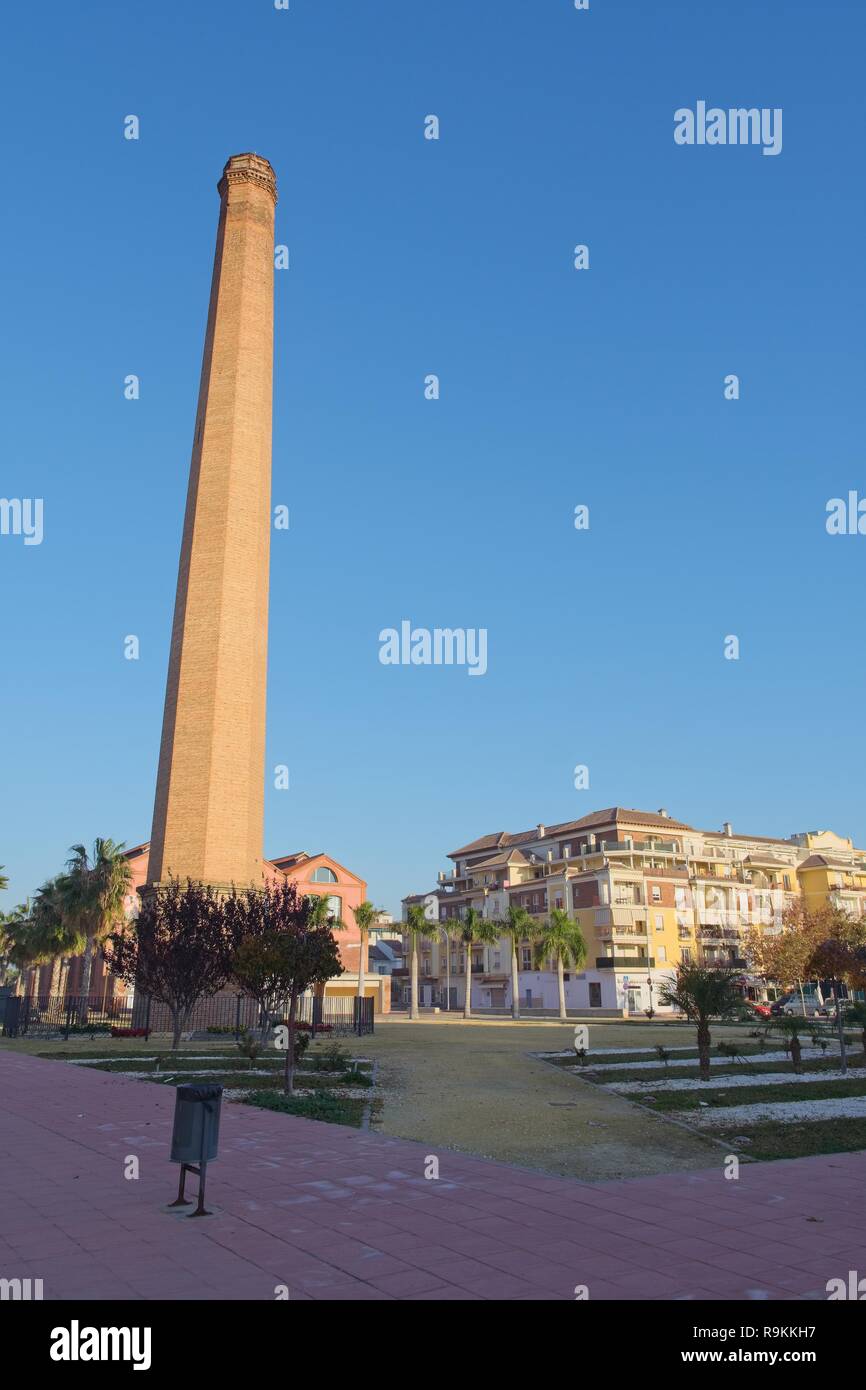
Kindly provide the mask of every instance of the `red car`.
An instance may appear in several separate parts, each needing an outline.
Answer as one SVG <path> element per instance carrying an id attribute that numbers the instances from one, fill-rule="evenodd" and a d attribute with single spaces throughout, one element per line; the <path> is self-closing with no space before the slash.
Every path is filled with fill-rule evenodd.
<path id="1" fill-rule="evenodd" d="M 748 1001 L 748 1007 L 758 1018 L 769 1018 L 772 1016 L 771 1007 L 767 1004 Z"/>

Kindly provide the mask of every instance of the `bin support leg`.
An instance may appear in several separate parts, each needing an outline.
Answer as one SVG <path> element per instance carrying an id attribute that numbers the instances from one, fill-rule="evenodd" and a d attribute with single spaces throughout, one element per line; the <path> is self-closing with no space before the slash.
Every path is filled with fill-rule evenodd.
<path id="1" fill-rule="evenodd" d="M 196 1209 L 191 1215 L 191 1217 L 197 1217 L 210 1215 L 211 1213 L 205 1209 L 204 1202 L 207 1164 L 203 1161 L 199 1168 L 195 1169 L 199 1176 L 199 1184 L 198 1201 Z"/>
<path id="2" fill-rule="evenodd" d="M 195 1217 L 208 1216 L 212 1214 L 204 1205 L 207 1163 L 203 1161 L 200 1166 L 182 1163 L 181 1168 L 178 1195 L 175 1201 L 169 1204 L 169 1208 L 192 1205 L 191 1200 L 184 1198 L 185 1180 L 187 1172 L 195 1173 L 199 1178 L 198 1200 L 195 1211 L 190 1214 L 190 1218 Z"/>
<path id="3" fill-rule="evenodd" d="M 168 1206 L 173 1207 L 191 1205 L 191 1201 L 184 1196 L 185 1180 L 187 1168 L 187 1164 L 181 1164 L 178 1194 L 177 1199 Z"/>

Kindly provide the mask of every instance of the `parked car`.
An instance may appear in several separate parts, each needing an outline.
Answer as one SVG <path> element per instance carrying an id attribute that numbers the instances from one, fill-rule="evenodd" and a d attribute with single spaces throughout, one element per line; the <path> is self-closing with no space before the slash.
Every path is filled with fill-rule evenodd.
<path id="1" fill-rule="evenodd" d="M 772 1010 L 769 1004 L 752 1001 L 747 1001 L 747 1008 L 753 1013 L 756 1018 L 764 1019 L 771 1018 Z"/>
<path id="2" fill-rule="evenodd" d="M 810 1018 L 819 1015 L 820 1007 L 815 1000 L 807 996 L 804 1003 L 799 994 L 789 994 L 783 996 L 772 1004 L 770 1010 L 773 1017 L 784 1016 L 797 1016 Z"/>

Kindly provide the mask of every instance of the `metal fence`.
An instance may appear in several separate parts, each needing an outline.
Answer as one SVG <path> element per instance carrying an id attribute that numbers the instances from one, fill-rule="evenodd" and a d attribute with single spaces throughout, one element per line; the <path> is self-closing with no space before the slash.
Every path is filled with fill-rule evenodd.
<path id="1" fill-rule="evenodd" d="M 106 1001 L 102 996 L 8 996 L 0 1001 L 0 1031 L 4 1037 L 57 1037 L 110 1035 L 113 1030 L 135 1030 L 145 1035 L 173 1033 L 173 1021 L 167 1006 L 149 998 L 121 998 Z M 245 1031 L 255 1031 L 278 1023 L 286 1016 L 287 1006 L 264 1014 L 256 1000 L 242 994 L 222 994 L 199 1000 L 184 1026 L 184 1031 L 237 1037 Z M 364 1036 L 374 1032 L 374 999 L 347 996 L 323 997 L 304 996 L 297 1002 L 296 1021 L 314 1036 L 320 1034 Z"/>

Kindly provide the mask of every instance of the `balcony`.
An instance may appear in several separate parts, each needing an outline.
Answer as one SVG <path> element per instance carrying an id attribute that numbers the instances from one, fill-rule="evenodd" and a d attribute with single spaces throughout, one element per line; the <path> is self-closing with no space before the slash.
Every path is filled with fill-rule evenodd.
<path id="1" fill-rule="evenodd" d="M 682 853 L 679 845 L 674 842 L 658 841 L 646 841 L 638 843 L 628 843 L 620 840 L 608 841 L 600 841 L 598 849 L 607 854 L 612 853 L 678 855 Z"/>
<path id="2" fill-rule="evenodd" d="M 604 956 L 596 958 L 596 969 L 600 970 L 611 969 L 651 969 L 655 967 L 655 959 L 651 957 L 631 956 Z"/>
<path id="3" fill-rule="evenodd" d="M 634 925 L 636 916 L 645 920 L 647 912 L 646 904 L 620 904 L 610 906 L 596 907 L 595 912 L 595 927 L 602 927 L 629 928 Z"/>

